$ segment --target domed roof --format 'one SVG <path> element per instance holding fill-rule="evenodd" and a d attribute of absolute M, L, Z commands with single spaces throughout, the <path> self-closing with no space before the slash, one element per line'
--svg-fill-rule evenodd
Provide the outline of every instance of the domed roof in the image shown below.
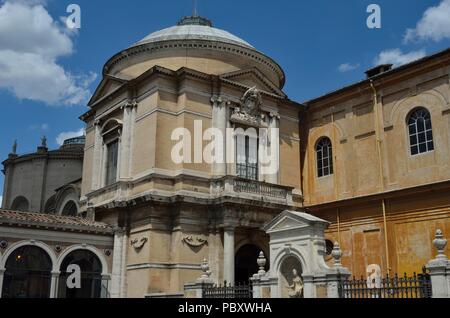
<path fill-rule="evenodd" d="M 151 43 L 175 40 L 203 40 L 227 43 L 241 46 L 252 49 L 256 49 L 252 45 L 238 37 L 226 31 L 212 27 L 212 23 L 207 19 L 197 16 L 193 16 L 189 17 L 186 17 L 180 20 L 176 26 L 168 28 L 152 33 L 132 46 L 136 46 Z"/>

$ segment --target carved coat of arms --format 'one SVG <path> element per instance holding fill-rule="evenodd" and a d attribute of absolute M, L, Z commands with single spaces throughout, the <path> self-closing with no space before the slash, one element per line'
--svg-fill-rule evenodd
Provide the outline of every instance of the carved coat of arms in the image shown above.
<path fill-rule="evenodd" d="M 231 117 L 231 121 L 236 123 L 250 126 L 255 127 L 264 127 L 267 125 L 264 120 L 265 116 L 261 112 L 262 99 L 260 91 L 255 87 L 253 87 L 247 90 L 241 99 L 240 107 L 235 108 L 233 113 Z"/>

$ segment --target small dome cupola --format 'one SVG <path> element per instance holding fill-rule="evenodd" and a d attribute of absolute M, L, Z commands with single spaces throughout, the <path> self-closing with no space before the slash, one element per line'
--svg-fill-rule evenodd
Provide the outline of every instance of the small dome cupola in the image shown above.
<path fill-rule="evenodd" d="M 182 18 L 177 24 L 177 26 L 194 25 L 204 26 L 211 27 L 213 26 L 212 21 L 206 18 L 196 15 L 192 16 L 187 16 Z"/>

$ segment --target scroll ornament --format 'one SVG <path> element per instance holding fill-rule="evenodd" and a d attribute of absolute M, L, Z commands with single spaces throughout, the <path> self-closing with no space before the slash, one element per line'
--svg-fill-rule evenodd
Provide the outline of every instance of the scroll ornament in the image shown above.
<path fill-rule="evenodd" d="M 183 238 L 183 242 L 184 242 L 190 246 L 193 247 L 198 248 L 196 247 L 201 247 L 207 243 L 207 240 L 198 236 L 193 237 L 195 236 L 189 235 L 191 236 L 186 236 Z"/>
<path fill-rule="evenodd" d="M 144 237 L 140 239 L 133 239 L 131 242 L 131 246 L 137 251 L 141 250 L 145 245 L 148 241 L 148 238 L 146 237 Z"/>

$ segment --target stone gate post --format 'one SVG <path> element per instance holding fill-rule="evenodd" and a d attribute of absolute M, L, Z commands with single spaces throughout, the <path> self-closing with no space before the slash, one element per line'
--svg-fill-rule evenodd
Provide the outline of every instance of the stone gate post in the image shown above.
<path fill-rule="evenodd" d="M 214 284 L 211 278 L 210 279 L 211 273 L 209 270 L 209 265 L 206 258 L 200 266 L 202 271 L 202 275 L 197 281 L 192 283 L 188 283 L 184 285 L 184 294 L 185 298 L 192 298 L 190 299 L 199 298 L 203 298 L 203 291 L 205 287 L 212 287 Z"/>
<path fill-rule="evenodd" d="M 450 298 L 450 262 L 448 258 L 444 253 L 447 242 L 441 230 L 437 230 L 433 244 L 436 248 L 438 250 L 438 254 L 435 259 L 431 260 L 426 267 L 430 272 L 432 288 L 432 294 L 433 298 Z"/>

